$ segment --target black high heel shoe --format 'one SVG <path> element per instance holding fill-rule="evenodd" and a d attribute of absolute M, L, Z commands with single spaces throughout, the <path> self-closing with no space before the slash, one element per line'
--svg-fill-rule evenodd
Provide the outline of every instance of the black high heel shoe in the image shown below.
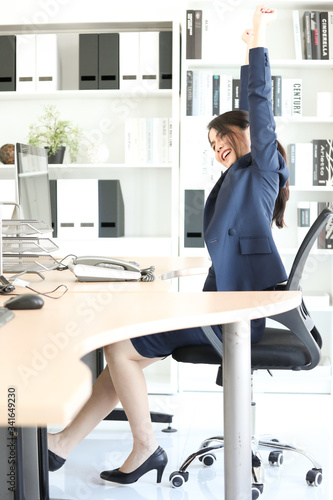
<path fill-rule="evenodd" d="M 162 478 L 163 473 L 168 461 L 166 452 L 159 446 L 151 456 L 140 466 L 135 470 L 129 473 L 124 473 L 117 469 L 112 470 L 108 471 L 103 471 L 100 475 L 101 478 L 105 480 L 122 484 L 130 484 L 135 482 L 142 476 L 151 470 L 156 469 L 157 471 L 157 483 L 160 483 Z"/>
<path fill-rule="evenodd" d="M 53 452 L 49 450 L 48 451 L 48 457 L 49 467 L 49 471 L 55 471 L 59 469 L 63 466 L 66 461 L 67 460 L 63 458 Z"/>

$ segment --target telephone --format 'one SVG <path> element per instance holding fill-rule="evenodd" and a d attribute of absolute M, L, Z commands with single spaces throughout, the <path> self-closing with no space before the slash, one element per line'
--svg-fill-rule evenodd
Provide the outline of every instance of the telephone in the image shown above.
<path fill-rule="evenodd" d="M 67 267 L 72 271 L 79 281 L 89 282 L 100 281 L 136 281 L 141 280 L 142 274 L 139 264 L 112 258 L 91 256 L 73 257 Z"/>

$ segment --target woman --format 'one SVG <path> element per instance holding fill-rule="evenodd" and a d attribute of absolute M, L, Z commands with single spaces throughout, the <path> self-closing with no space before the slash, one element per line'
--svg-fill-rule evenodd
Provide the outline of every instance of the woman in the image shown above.
<path fill-rule="evenodd" d="M 203 290 L 262 290 L 272 288 L 287 278 L 271 234 L 272 219 L 279 227 L 283 227 L 283 215 L 288 192 L 285 187 L 288 176 L 288 170 L 283 156 L 278 152 L 271 101 L 271 80 L 268 53 L 264 48 L 266 27 L 275 16 L 275 10 L 257 6 L 253 19 L 253 30 L 248 30 L 243 36 L 249 50 L 249 63 L 242 67 L 242 108 L 250 110 L 226 113 L 214 119 L 209 125 L 209 140 L 218 160 L 226 169 L 212 191 L 205 206 L 204 223 L 205 240 L 212 260 L 212 264 Z M 167 461 L 166 453 L 158 446 L 152 431 L 145 380 L 141 369 L 170 354 L 178 346 L 208 343 L 199 327 L 191 329 L 145 336 L 106 346 L 104 350 L 107 366 L 94 385 L 91 397 L 71 423 L 61 433 L 49 435 L 49 460 L 50 470 L 56 470 L 62 466 L 71 450 L 107 415 L 111 412 L 120 400 L 127 416 L 133 436 L 133 450 L 119 469 L 101 472 L 101 477 L 106 480 L 124 484 L 134 483 L 144 474 L 153 469 L 157 469 L 157 483 L 161 480 Z M 264 320 L 256 320 L 251 323 L 252 342 L 258 341 L 263 333 Z M 221 339 L 221 328 L 214 326 L 214 330 Z"/>

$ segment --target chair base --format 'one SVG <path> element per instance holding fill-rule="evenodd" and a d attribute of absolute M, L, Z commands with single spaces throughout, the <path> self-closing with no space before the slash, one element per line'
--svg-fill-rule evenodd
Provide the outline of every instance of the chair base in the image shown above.
<path fill-rule="evenodd" d="M 270 466 L 281 466 L 283 463 L 283 451 L 291 451 L 302 455 L 308 459 L 314 467 L 308 471 L 305 478 L 308 485 L 313 486 L 319 486 L 322 481 L 322 469 L 318 462 L 309 454 L 303 450 L 277 440 L 257 440 L 253 437 L 252 456 L 252 476 L 253 480 L 252 487 L 252 500 L 257 499 L 263 493 L 264 485 L 264 469 L 262 461 L 258 451 L 259 448 L 272 449 L 268 459 Z M 169 481 L 173 487 L 181 487 L 184 483 L 188 481 L 189 473 L 187 470 L 191 463 L 197 458 L 206 466 L 211 466 L 215 463 L 216 459 L 214 451 L 224 448 L 224 437 L 218 436 L 204 440 L 198 450 L 187 457 L 178 470 L 170 474 Z"/>

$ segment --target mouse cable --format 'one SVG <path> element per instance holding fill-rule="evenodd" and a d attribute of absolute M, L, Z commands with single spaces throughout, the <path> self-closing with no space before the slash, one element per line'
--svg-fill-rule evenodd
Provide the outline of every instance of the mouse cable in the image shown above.
<path fill-rule="evenodd" d="M 39 295 L 42 295 L 48 297 L 48 298 L 57 299 L 61 298 L 68 290 L 68 288 L 66 285 L 62 284 L 61 284 L 53 290 L 52 291 L 43 293 L 44 292 L 40 292 L 30 287 L 31 286 L 26 286 L 26 288 L 30 290 Z M 60 288 L 65 288 L 65 289 L 60 296 L 56 297 L 49 295 L 56 292 Z"/>

